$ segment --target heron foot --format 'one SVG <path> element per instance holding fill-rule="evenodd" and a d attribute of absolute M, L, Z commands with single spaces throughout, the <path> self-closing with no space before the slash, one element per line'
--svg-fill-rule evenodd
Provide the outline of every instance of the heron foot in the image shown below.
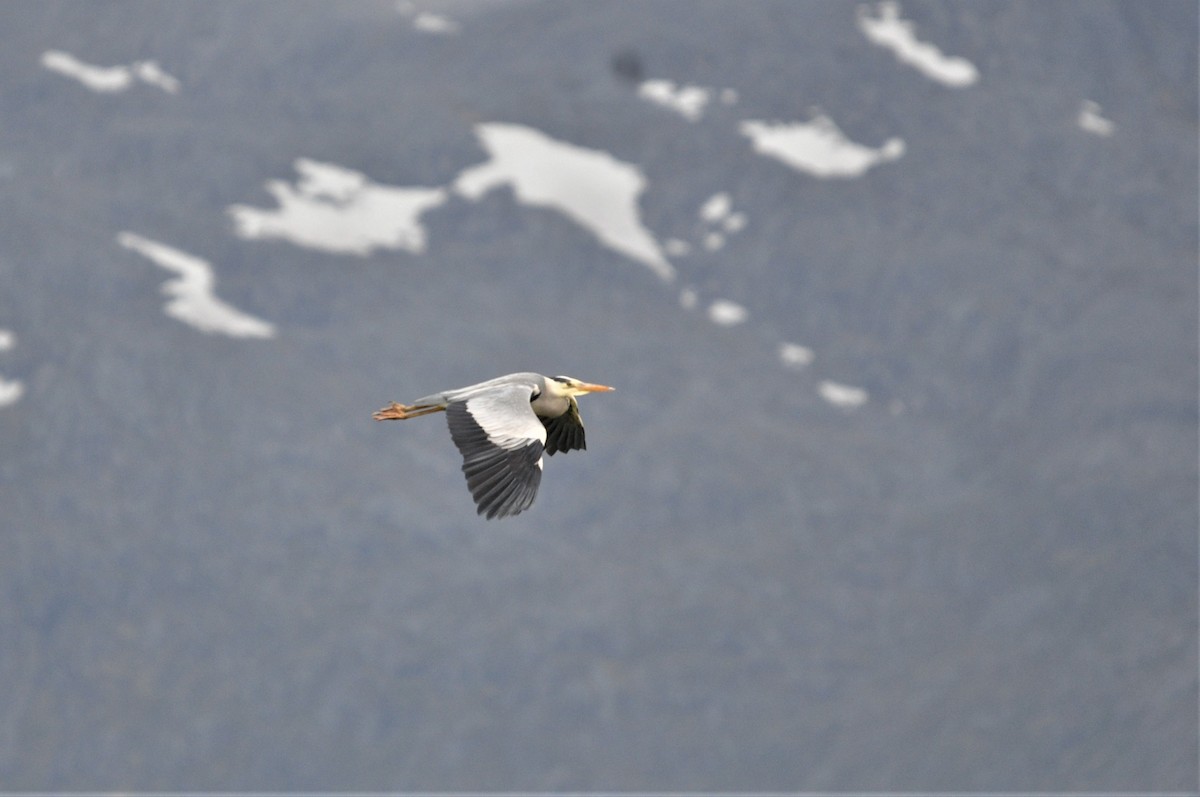
<path fill-rule="evenodd" d="M 377 421 L 399 419 L 406 419 L 410 417 L 407 413 L 408 407 L 393 401 L 389 406 L 383 408 L 374 413 L 372 417 Z"/>
<path fill-rule="evenodd" d="M 393 401 L 389 406 L 382 409 L 373 414 L 374 420 L 410 419 L 446 410 L 446 405 L 404 405 Z"/>

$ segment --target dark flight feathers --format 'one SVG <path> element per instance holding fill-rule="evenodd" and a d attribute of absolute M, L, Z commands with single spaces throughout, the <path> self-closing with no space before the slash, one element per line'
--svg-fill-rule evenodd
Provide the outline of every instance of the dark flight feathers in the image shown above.
<path fill-rule="evenodd" d="M 568 410 L 556 418 L 540 418 L 546 430 L 545 454 L 552 455 L 560 451 L 581 450 L 586 449 L 585 433 L 575 398 L 571 396 Z"/>
<path fill-rule="evenodd" d="M 462 469 L 480 514 L 490 519 L 519 513 L 532 506 L 543 473 L 539 463 L 543 449 L 542 442 L 533 438 L 523 446 L 507 449 L 495 445 L 470 413 L 465 402 L 453 402 L 447 407 L 446 414 L 451 436 L 464 459 Z"/>

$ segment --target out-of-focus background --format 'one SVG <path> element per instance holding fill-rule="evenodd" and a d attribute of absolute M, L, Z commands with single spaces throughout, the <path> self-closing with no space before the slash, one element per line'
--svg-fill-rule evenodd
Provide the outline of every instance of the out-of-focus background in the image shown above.
<path fill-rule="evenodd" d="M 1182 2 L 315 2 L 129 2 L 0 3 L 0 788 L 20 790 L 1194 790 L 1197 784 L 1197 4 Z M 377 407 L 524 369 L 617 386 L 582 402 L 590 449 L 550 459 L 533 510 L 499 523 L 477 519 L 442 419 L 376 425 Z"/>

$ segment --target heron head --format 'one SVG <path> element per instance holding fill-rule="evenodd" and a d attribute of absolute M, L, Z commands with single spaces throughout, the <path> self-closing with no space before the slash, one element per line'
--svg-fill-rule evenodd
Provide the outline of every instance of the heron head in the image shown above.
<path fill-rule="evenodd" d="M 571 377 L 563 376 L 556 376 L 549 379 L 551 389 L 564 395 L 573 397 L 593 392 L 605 392 L 614 390 L 614 388 L 604 385 L 588 383 Z"/>

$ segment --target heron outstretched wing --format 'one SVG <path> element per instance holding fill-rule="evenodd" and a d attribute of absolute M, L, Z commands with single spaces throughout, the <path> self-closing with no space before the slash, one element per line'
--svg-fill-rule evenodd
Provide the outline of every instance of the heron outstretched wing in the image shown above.
<path fill-rule="evenodd" d="M 541 480 L 542 470 L 542 455 L 547 437 L 547 430 L 531 408 L 530 400 L 537 386 L 531 383 L 502 385 L 459 401 L 452 401 L 446 408 L 448 426 L 453 440 L 463 457 L 462 468 L 479 514 L 491 518 L 518 514 L 532 505 Z"/>
<path fill-rule="evenodd" d="M 575 397 L 570 397 L 568 410 L 556 418 L 540 418 L 546 433 L 545 451 L 546 455 L 552 455 L 560 451 L 581 450 L 586 449 L 585 433 L 578 407 Z"/>

